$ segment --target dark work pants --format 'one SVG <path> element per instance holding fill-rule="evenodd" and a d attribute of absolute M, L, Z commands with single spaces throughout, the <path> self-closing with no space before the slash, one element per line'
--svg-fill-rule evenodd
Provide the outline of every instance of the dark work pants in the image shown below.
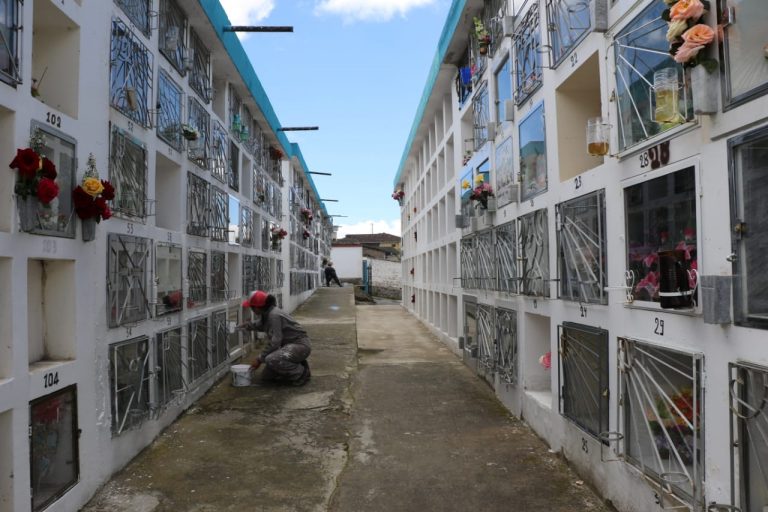
<path fill-rule="evenodd" d="M 265 381 L 290 381 L 299 379 L 303 373 L 304 367 L 301 363 L 307 359 L 312 350 L 306 345 L 292 343 L 284 346 L 268 355 L 265 359 L 261 378 Z"/>

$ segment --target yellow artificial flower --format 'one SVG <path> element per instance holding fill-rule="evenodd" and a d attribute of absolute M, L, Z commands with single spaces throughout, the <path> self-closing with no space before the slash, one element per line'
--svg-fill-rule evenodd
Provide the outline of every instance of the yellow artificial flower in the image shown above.
<path fill-rule="evenodd" d="M 463 180 L 461 186 L 463 190 L 469 189 L 470 188 L 470 184 L 468 180 L 464 179 L 466 180 Z"/>
<path fill-rule="evenodd" d="M 104 188 L 100 180 L 96 178 L 90 177 L 83 180 L 82 187 L 84 191 L 92 197 L 96 197 L 102 192 Z"/>
<path fill-rule="evenodd" d="M 475 177 L 474 182 L 475 180 L 475 185 L 477 186 L 481 185 L 484 181 L 484 176 L 483 174 L 479 174 Z"/>

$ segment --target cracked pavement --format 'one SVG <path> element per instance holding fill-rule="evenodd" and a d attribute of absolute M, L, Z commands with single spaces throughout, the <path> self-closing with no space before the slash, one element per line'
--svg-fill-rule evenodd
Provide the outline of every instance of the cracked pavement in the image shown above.
<path fill-rule="evenodd" d="M 224 511 L 331 511 L 335 512 L 382 511 L 539 511 L 610 510 L 525 424 L 510 416 L 493 395 L 492 391 L 429 333 L 423 325 L 399 306 L 355 306 L 352 288 L 321 288 L 292 315 L 308 330 L 314 344 L 311 357 L 312 379 L 305 387 L 233 387 L 227 375 L 97 493 L 84 512 Z"/>

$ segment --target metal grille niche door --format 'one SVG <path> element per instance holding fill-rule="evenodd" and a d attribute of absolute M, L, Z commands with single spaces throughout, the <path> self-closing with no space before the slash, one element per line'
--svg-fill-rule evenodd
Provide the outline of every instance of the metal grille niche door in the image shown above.
<path fill-rule="evenodd" d="M 486 290 L 496 289 L 496 272 L 494 256 L 494 249 L 492 231 L 488 230 L 478 234 L 476 237 L 476 266 L 474 274 L 477 276 L 478 288 Z"/>
<path fill-rule="evenodd" d="M 147 319 L 149 311 L 149 303 L 147 297 L 147 276 L 148 260 L 150 256 L 150 243 L 149 239 L 116 234 L 110 234 L 108 240 L 108 250 L 107 303 L 109 318 L 109 326 L 114 327 Z"/>
<path fill-rule="evenodd" d="M 518 344 L 517 321 L 517 312 L 512 310 L 502 309 L 496 309 L 496 331 L 497 347 L 496 364 L 497 372 L 501 380 L 512 385 L 516 385 L 518 381 Z"/>
<path fill-rule="evenodd" d="M 516 231 L 516 223 L 514 221 L 498 226 L 495 230 L 495 237 L 496 263 L 498 274 L 498 289 L 508 293 L 517 294 L 519 289 L 518 252 Z"/>
<path fill-rule="evenodd" d="M 183 366 L 181 340 L 182 340 L 181 327 L 157 333 L 155 340 L 156 346 L 155 352 L 156 362 L 155 367 L 156 395 L 154 400 L 159 408 L 167 406 L 178 402 L 184 394 L 187 388 L 183 373 Z"/>
<path fill-rule="evenodd" d="M 701 378 L 704 357 L 700 354 L 687 353 L 626 338 L 619 338 L 619 368 L 621 381 L 620 416 L 624 426 L 624 454 L 627 461 L 641 469 L 658 487 L 658 493 L 662 509 L 695 509 L 703 500 L 703 450 L 704 430 Z"/>
<path fill-rule="evenodd" d="M 730 403 L 732 427 L 731 431 L 732 461 L 733 478 L 739 480 L 733 482 L 734 491 L 738 504 L 744 512 L 762 512 L 768 504 L 768 368 L 746 363 L 730 364 Z"/>
<path fill-rule="evenodd" d="M 521 273 L 522 293 L 526 295 L 549 297 L 549 270 L 547 209 L 541 209 L 519 218 L 519 236 L 522 255 L 522 266 Z"/>
<path fill-rule="evenodd" d="M 487 305 L 478 305 L 477 311 L 478 351 L 478 363 L 477 370 L 480 375 L 490 383 L 494 383 L 497 360 L 496 339 L 496 335 L 494 323 L 494 313 L 493 308 Z"/>
<path fill-rule="evenodd" d="M 566 322 L 561 326 L 559 338 L 560 367 L 559 380 L 561 413 L 586 431 L 596 437 L 608 431 L 609 411 L 608 354 L 608 331 L 587 326 Z"/>
<path fill-rule="evenodd" d="M 149 388 L 149 338 L 144 337 L 110 346 L 110 373 L 111 393 L 112 431 L 115 435 L 119 435 L 127 429 L 137 427 L 148 417 L 150 393 Z"/>
<path fill-rule="evenodd" d="M 464 351 L 472 357 L 477 357 L 477 345 L 478 325 L 477 316 L 478 314 L 476 302 L 465 300 L 464 303 Z"/>

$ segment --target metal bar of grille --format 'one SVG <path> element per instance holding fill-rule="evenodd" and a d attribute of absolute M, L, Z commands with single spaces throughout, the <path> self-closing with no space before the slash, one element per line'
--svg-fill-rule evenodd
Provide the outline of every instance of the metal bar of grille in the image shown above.
<path fill-rule="evenodd" d="M 188 256 L 188 271 L 187 275 L 189 283 L 188 300 L 188 307 L 197 307 L 207 302 L 207 255 L 205 252 L 193 251 L 189 251 Z"/>
<path fill-rule="evenodd" d="M 159 74 L 158 85 L 158 92 L 157 133 L 158 137 L 165 141 L 172 147 L 178 151 L 182 151 L 182 138 L 181 134 L 183 93 L 181 87 L 176 84 L 166 72 L 161 69 Z"/>
<path fill-rule="evenodd" d="M 488 373 L 493 373 L 496 368 L 495 328 L 493 321 L 493 309 L 485 305 L 478 305 L 477 310 L 478 352 L 478 364 Z"/>
<path fill-rule="evenodd" d="M 538 51 L 540 43 L 538 2 L 534 2 L 523 17 L 513 38 L 515 61 L 516 77 L 515 100 L 518 105 L 525 101 L 541 84 L 540 59 Z"/>
<path fill-rule="evenodd" d="M 211 368 L 209 358 L 208 318 L 202 318 L 190 322 L 188 328 L 188 347 L 187 351 L 188 357 L 188 363 L 189 381 L 192 382 L 204 376 Z"/>
<path fill-rule="evenodd" d="M 229 206 L 228 195 L 222 190 L 212 185 L 211 190 L 210 235 L 212 240 L 224 242 L 228 242 L 228 232 Z"/>
<path fill-rule="evenodd" d="M 148 338 L 142 338 L 137 340 L 116 345 L 110 347 L 112 390 L 112 430 L 117 435 L 121 434 L 124 430 L 138 427 L 149 415 L 149 345 Z"/>
<path fill-rule="evenodd" d="M 202 169 L 209 169 L 209 156 L 211 153 L 210 115 L 200 103 L 193 98 L 189 98 L 188 105 L 188 124 L 199 132 L 199 138 L 195 141 L 191 141 L 188 146 L 187 154 L 189 159 Z"/>
<path fill-rule="evenodd" d="M 498 288 L 503 291 L 514 294 L 518 293 L 519 278 L 518 267 L 518 257 L 516 229 L 516 224 L 514 221 L 498 226 L 495 230 L 495 234 L 496 262 L 498 274 Z"/>

